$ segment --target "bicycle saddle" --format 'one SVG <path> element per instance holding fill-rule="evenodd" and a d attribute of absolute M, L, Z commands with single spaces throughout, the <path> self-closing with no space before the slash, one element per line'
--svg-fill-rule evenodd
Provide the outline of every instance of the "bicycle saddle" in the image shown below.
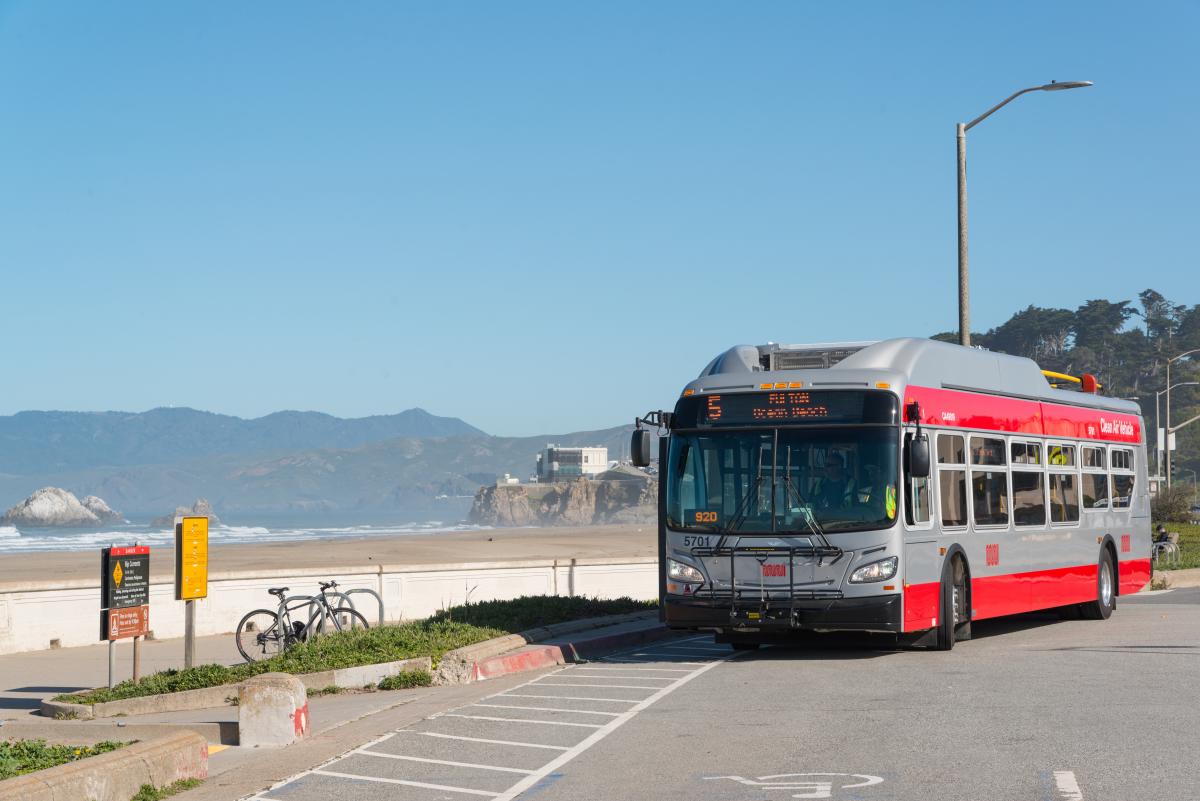
<path fill-rule="evenodd" d="M 290 588 L 286 587 L 282 587 L 278 588 L 272 588 L 268 590 L 269 594 L 277 596 L 281 596 Z"/>

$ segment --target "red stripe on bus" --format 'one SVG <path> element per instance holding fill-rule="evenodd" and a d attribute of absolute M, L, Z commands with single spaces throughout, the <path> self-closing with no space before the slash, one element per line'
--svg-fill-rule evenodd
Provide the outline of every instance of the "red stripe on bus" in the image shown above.
<path fill-rule="evenodd" d="M 973 619 L 978 620 L 1027 612 L 1095 600 L 1097 591 L 1097 564 L 977 578 L 972 580 L 972 595 Z M 931 628 L 938 615 L 939 583 L 904 585 L 904 631 L 916 631 Z M 1148 559 L 1120 561 L 1118 568 L 1120 594 L 1131 594 L 1140 590 L 1149 582 L 1152 562 Z"/>
<path fill-rule="evenodd" d="M 939 594 L 940 584 L 935 582 L 926 584 L 904 585 L 904 631 L 917 631 L 929 629 L 936 625 L 936 621 L 939 611 Z"/>
<path fill-rule="evenodd" d="M 1041 436 L 1057 436 L 1129 443 L 1141 443 L 1140 420 L 1136 415 L 969 392 L 916 386 L 909 386 L 906 391 L 906 404 L 914 400 L 920 403 L 923 425 L 946 426 L 1012 433 L 1026 433 Z"/>
<path fill-rule="evenodd" d="M 1119 582 L 1119 590 L 1121 594 L 1131 594 L 1139 591 L 1149 583 L 1151 579 L 1152 567 L 1151 558 L 1136 560 L 1121 561 L 1118 566 Z"/>

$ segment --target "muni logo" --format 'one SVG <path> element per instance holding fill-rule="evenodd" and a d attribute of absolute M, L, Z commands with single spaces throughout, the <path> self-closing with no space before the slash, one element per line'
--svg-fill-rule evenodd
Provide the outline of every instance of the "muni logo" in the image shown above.
<path fill-rule="evenodd" d="M 988 544 L 985 548 L 985 560 L 987 566 L 994 566 L 999 565 L 1000 561 L 999 548 L 999 544 Z"/>

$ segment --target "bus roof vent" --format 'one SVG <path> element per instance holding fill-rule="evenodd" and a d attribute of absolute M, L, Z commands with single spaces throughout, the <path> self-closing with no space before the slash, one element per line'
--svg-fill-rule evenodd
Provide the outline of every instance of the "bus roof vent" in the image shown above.
<path fill-rule="evenodd" d="M 803 345 L 779 346 L 766 354 L 767 370 L 829 369 L 851 355 L 874 343 L 837 343 L 828 345 Z"/>

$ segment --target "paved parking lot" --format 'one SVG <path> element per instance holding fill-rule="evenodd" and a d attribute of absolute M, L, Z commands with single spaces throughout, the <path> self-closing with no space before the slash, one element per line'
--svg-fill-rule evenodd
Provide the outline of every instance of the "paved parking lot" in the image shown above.
<path fill-rule="evenodd" d="M 1200 799 L 1195 746 L 1198 728 L 1195 688 L 1200 685 L 1200 588 L 1123 597 L 1110 621 L 1060 620 L 1052 613 L 977 623 L 975 639 L 948 653 L 894 650 L 871 638 L 835 637 L 737 654 L 705 637 L 687 637 L 565 668 L 395 731 L 254 797 L 263 801 L 314 801 L 318 799 L 535 799 L 549 801 L 639 801 L 643 799 L 746 801 L 799 798 L 863 801 L 1190 801 Z"/>
<path fill-rule="evenodd" d="M 733 655 L 729 646 L 713 644 L 710 637 L 688 637 L 622 652 L 594 662 L 570 666 L 482 700 L 432 717 L 415 726 L 394 732 L 254 797 L 258 801 L 324 801 L 331 798 L 409 800 L 489 798 L 505 800 L 542 789 L 562 775 L 555 772 L 655 703 Z"/>

